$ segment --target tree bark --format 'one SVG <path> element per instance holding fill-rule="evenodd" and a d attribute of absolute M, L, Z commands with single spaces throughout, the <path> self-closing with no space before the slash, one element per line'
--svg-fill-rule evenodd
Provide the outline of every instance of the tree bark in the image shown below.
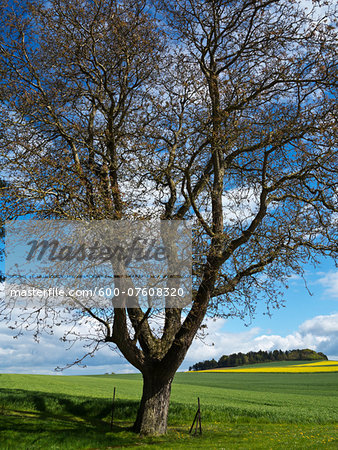
<path fill-rule="evenodd" d="M 168 378 L 165 373 L 159 373 L 153 370 L 152 373 L 147 373 L 143 374 L 143 392 L 136 420 L 133 427 L 133 430 L 141 435 L 161 435 L 166 433 L 167 429 L 167 421 L 172 383 L 173 377 Z"/>

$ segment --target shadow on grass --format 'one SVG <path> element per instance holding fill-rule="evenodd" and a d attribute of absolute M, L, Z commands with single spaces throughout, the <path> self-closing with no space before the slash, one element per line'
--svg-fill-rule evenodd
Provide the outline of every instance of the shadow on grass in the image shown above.
<path fill-rule="evenodd" d="M 127 400 L 117 399 L 115 403 L 114 415 L 115 421 L 112 431 L 110 427 L 112 400 L 108 398 L 73 396 L 65 394 L 27 391 L 23 389 L 0 389 L 0 440 L 3 444 L 1 448 L 12 449 L 56 449 L 99 448 L 146 445 L 161 447 L 169 437 L 143 438 L 140 442 L 140 437 L 131 432 L 131 427 L 136 416 L 139 402 Z M 171 430 L 170 439 L 174 442 L 182 431 L 182 424 L 184 424 L 183 430 L 186 439 L 190 439 L 187 422 L 191 423 L 195 413 L 195 406 L 172 403 L 170 407 L 171 425 L 180 425 L 180 431 Z"/>
<path fill-rule="evenodd" d="M 0 439 L 7 448 L 84 448 L 102 446 L 126 445 L 134 441 L 135 435 L 129 431 L 137 412 L 138 402 L 117 400 L 115 404 L 114 416 L 118 421 L 110 430 L 110 423 L 112 403 L 110 399 L 73 396 L 54 393 L 34 392 L 17 389 L 0 389 Z"/>
<path fill-rule="evenodd" d="M 54 417 L 81 420 L 81 422 L 96 423 L 101 421 L 103 426 L 110 426 L 110 422 L 112 403 L 110 399 L 102 398 L 92 398 L 53 393 L 35 392 L 17 389 L 0 389 L 0 414 L 4 415 L 12 413 L 19 414 L 24 414 L 28 413 L 38 415 L 42 418 L 43 416 Z M 138 405 L 138 401 L 118 400 L 115 403 L 114 415 L 118 420 L 127 421 L 132 421 L 136 416 Z"/>
<path fill-rule="evenodd" d="M 1 448 L 12 449 L 50 449 L 101 448 L 127 446 L 135 443 L 135 435 L 129 431 L 126 427 L 118 426 L 114 426 L 112 432 L 108 423 L 103 424 L 73 421 L 66 417 L 62 418 L 53 416 L 40 416 L 38 412 L 36 416 L 4 416 L 0 417 L 0 440 L 2 444 Z"/>

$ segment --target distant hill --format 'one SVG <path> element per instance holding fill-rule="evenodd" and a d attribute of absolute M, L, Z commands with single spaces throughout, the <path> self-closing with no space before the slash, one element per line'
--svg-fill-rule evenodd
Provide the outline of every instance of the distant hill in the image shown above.
<path fill-rule="evenodd" d="M 250 364 L 278 361 L 299 361 L 328 360 L 327 356 L 321 352 L 316 352 L 310 349 L 294 349 L 296 350 L 284 351 L 280 350 L 251 352 L 244 354 L 240 352 L 229 355 L 223 355 L 217 362 L 215 359 L 199 362 L 188 368 L 191 371 L 204 370 L 227 367 L 233 367 Z"/>

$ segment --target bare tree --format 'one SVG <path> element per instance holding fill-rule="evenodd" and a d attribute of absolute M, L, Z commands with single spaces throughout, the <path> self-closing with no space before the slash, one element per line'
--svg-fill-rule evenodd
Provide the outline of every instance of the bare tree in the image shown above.
<path fill-rule="evenodd" d="M 161 434 L 166 432 L 171 383 L 206 315 L 251 314 L 258 300 L 276 306 L 280 300 L 280 286 L 293 273 L 301 273 L 303 264 L 320 256 L 337 257 L 337 161 L 336 138 L 337 40 L 335 11 L 317 14 L 322 2 L 313 1 L 313 9 L 306 11 L 295 1 L 283 0 L 196 0 L 156 1 L 72 0 L 28 1 L 18 3 L 2 1 L 0 56 L 1 86 L 1 157 L 3 177 L 8 180 L 2 196 L 2 220 L 28 215 L 38 218 L 73 219 L 129 219 L 155 217 L 166 220 L 190 219 L 193 223 L 193 302 L 189 309 L 169 308 L 162 311 L 163 322 L 160 330 L 151 328 L 159 312 L 140 308 L 74 311 L 63 319 L 74 324 L 81 317 L 96 323 L 95 333 L 89 337 L 95 348 L 104 343 L 115 345 L 129 362 L 142 372 L 144 383 L 142 398 L 134 429 L 143 434 Z M 35 328 L 37 333 L 58 322 L 56 310 L 43 321 L 41 309 L 21 315 L 21 325 Z"/>

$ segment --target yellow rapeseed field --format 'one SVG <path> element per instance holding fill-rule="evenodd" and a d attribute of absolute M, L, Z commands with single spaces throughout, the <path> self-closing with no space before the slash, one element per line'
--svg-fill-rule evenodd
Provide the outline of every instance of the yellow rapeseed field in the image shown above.
<path fill-rule="evenodd" d="M 266 366 L 267 367 L 247 368 L 241 367 L 235 368 L 213 369 L 197 371 L 198 372 L 208 372 L 233 373 L 237 372 L 246 373 L 305 373 L 328 372 L 338 372 L 338 361 L 322 361 L 320 362 L 295 365 L 281 366 L 270 367 Z"/>
<path fill-rule="evenodd" d="M 327 360 L 325 361 L 314 362 L 303 364 L 300 365 L 302 366 L 321 366 L 338 365 L 338 361 L 327 361 Z"/>

